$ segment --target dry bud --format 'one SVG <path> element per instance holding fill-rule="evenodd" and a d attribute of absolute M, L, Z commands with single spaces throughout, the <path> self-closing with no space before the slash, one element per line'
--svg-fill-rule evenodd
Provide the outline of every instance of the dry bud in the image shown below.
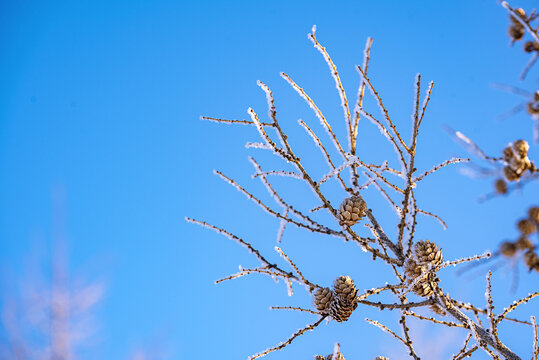
<path fill-rule="evenodd" d="M 351 226 L 355 224 L 361 220 L 366 214 L 367 207 L 365 202 L 362 197 L 358 195 L 359 196 L 353 196 L 344 200 L 340 207 L 338 214 L 340 226 L 344 225 Z"/>
<path fill-rule="evenodd" d="M 536 227 L 534 223 L 528 219 L 521 219 L 517 224 L 517 226 L 519 230 L 523 235 L 527 235 L 531 234 L 536 231 Z"/>

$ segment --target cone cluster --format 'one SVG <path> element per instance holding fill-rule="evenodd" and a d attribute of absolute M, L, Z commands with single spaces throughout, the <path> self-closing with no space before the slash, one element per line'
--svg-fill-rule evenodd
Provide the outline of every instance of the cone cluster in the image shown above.
<path fill-rule="evenodd" d="M 328 315 L 338 322 L 347 321 L 351 314 L 357 307 L 357 289 L 352 279 L 348 276 L 339 276 L 334 283 L 333 290 L 326 288 L 318 288 L 314 295 L 314 304 L 316 308 L 321 314 Z"/>
<path fill-rule="evenodd" d="M 500 246 L 499 252 L 506 257 L 510 258 L 514 256 L 519 252 L 524 252 L 524 261 L 529 270 L 534 270 L 539 272 L 539 257 L 536 251 L 536 247 L 529 238 L 528 236 L 539 231 L 539 207 L 533 206 L 528 209 L 528 217 L 520 220 L 517 223 L 517 227 L 521 235 L 517 240 L 513 242 L 509 241 L 503 242 Z"/>
<path fill-rule="evenodd" d="M 407 260 L 405 267 L 405 272 L 408 285 L 416 282 L 412 290 L 419 296 L 428 297 L 434 293 L 438 287 L 439 280 L 436 276 L 435 271 L 429 271 L 429 266 L 439 266 L 443 261 L 443 257 L 441 249 L 434 243 L 428 240 L 415 243 L 413 256 Z"/>
<path fill-rule="evenodd" d="M 348 225 L 346 226 L 351 226 L 355 224 L 361 220 L 366 214 L 367 208 L 366 203 L 361 196 L 357 195 L 351 197 L 344 200 L 340 206 L 339 213 L 338 211 L 339 222 L 341 226 Z"/>
<path fill-rule="evenodd" d="M 528 169 L 531 173 L 537 171 L 537 169 L 533 163 L 529 160 L 528 156 L 529 144 L 524 140 L 518 140 L 505 148 L 503 152 L 503 158 L 507 165 L 503 168 L 505 179 L 510 182 L 519 180 Z M 498 191 L 499 185 L 496 185 Z"/>

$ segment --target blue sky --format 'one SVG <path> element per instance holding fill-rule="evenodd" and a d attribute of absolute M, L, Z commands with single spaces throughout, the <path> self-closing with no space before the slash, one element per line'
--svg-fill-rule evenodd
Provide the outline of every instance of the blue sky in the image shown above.
<path fill-rule="evenodd" d="M 97 331 L 80 353 L 80 359 L 125 359 L 138 348 L 160 348 L 170 359 L 209 358 L 241 359 L 275 344 L 313 319 L 304 314 L 268 311 L 270 305 L 310 305 L 310 300 L 301 287 L 291 299 L 282 284 L 255 275 L 215 286 L 212 281 L 257 263 L 246 251 L 228 239 L 185 222 L 184 216 L 205 219 L 241 235 L 278 260 L 273 250 L 278 223 L 211 173 L 219 168 L 268 201 L 264 188 L 250 177 L 253 170 L 246 158 L 251 154 L 268 167 L 282 166 L 261 150 L 245 149 L 245 141 L 258 141 L 255 128 L 225 126 L 198 120 L 201 115 L 246 119 L 248 106 L 266 117 L 266 101 L 255 80 L 265 81 L 274 91 L 280 120 L 312 171 L 321 177 L 327 170 L 325 162 L 296 123 L 299 117 L 315 127 L 319 123 L 302 99 L 278 76 L 285 70 L 312 96 L 340 135 L 345 135 L 339 99 L 324 60 L 305 36 L 316 23 L 319 39 L 332 55 L 350 98 L 354 99 L 359 77 L 353 66 L 361 63 L 366 37 L 374 37 L 370 74 L 396 124 L 408 135 L 415 73 L 436 83 L 419 144 L 418 168 L 426 170 L 450 157 L 467 155 L 443 130 L 444 124 L 462 131 L 495 156 L 504 145 L 519 138 L 532 140 L 532 122 L 524 113 L 499 123 L 495 118 L 521 101 L 519 97 L 491 88 L 494 82 L 536 90 L 537 65 L 523 83 L 517 79 L 528 58 L 518 44 L 510 49 L 507 33 L 508 16 L 497 2 L 345 1 L 333 6 L 324 1 L 297 2 L 281 1 L 194 2 L 156 1 L 3 1 L 0 10 L 0 259 L 3 293 L 13 294 L 34 256 L 48 262 L 56 240 L 65 235 L 72 275 L 107 284 L 105 294 L 95 313 Z M 420 218 L 419 237 L 437 241 L 448 259 L 480 253 L 518 235 L 514 224 L 537 199 L 537 185 L 510 196 L 479 205 L 475 199 L 491 190 L 493 179 L 479 180 L 461 176 L 456 167 L 443 170 L 424 182 L 416 193 L 424 208 L 442 216 L 450 226 L 445 232 L 433 219 Z M 282 248 L 317 282 L 328 286 L 337 275 L 350 274 L 360 288 L 376 287 L 392 280 L 389 271 L 358 249 L 339 240 L 314 237 L 291 228 L 285 232 Z M 368 316 L 398 330 L 395 315 L 359 308 L 348 323 L 324 325 L 268 359 L 306 358 L 330 351 L 337 340 L 349 359 L 370 358 L 403 350 L 401 344 L 362 320 Z M 494 284 L 498 309 L 537 288 L 537 277 L 520 269 L 520 285 L 516 294 L 508 294 L 512 276 L 509 266 L 496 272 Z M 396 161 L 393 153 L 372 123 L 361 122 L 359 154 L 369 161 Z M 482 304 L 484 300 L 484 275 L 468 279 L 458 278 L 446 270 L 443 286 L 451 295 Z M 514 325 L 501 330 L 510 347 L 528 357 L 531 347 L 531 330 Z M 282 191 L 305 207 L 316 206 L 311 192 L 290 180 L 277 179 Z M 393 233 L 395 220 L 383 199 L 374 192 L 368 194 L 369 205 L 379 212 Z M 450 336 L 431 326 L 417 329 L 425 346 Z M 458 351 L 464 334 L 456 331 L 456 340 L 448 343 L 445 357 Z M 538 302 L 530 304 L 518 314 L 539 314 Z M 520 1 L 511 5 L 531 8 L 533 1 Z M 529 157 L 536 158 L 537 148 L 532 146 Z M 369 100 L 370 113 L 379 111 Z M 336 200 L 341 195 L 328 187 Z"/>

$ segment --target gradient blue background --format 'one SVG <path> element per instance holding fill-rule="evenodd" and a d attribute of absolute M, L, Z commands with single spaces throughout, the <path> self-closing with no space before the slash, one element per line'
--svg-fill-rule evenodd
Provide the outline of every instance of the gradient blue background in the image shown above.
<path fill-rule="evenodd" d="M 327 172 L 326 163 L 296 122 L 299 117 L 310 123 L 320 136 L 325 135 L 309 108 L 278 75 L 285 70 L 311 95 L 342 137 L 345 133 L 339 99 L 325 62 L 305 36 L 316 23 L 319 39 L 328 49 L 338 67 L 350 100 L 354 100 L 359 78 L 353 66 L 361 63 L 366 36 L 374 37 L 370 73 L 392 116 L 408 138 L 415 73 L 436 84 L 420 138 L 418 168 L 425 170 L 451 156 L 468 154 L 445 133 L 443 124 L 462 131 L 495 156 L 507 142 L 520 138 L 532 140 L 532 121 L 523 113 L 501 123 L 494 119 L 523 99 L 490 87 L 493 81 L 535 90 L 538 66 L 522 84 L 517 79 L 528 58 L 521 50 L 521 44 L 508 48 L 507 14 L 496 1 L 408 2 L 392 1 L 299 2 L 281 1 L 194 2 L 168 1 L 3 1 L 0 8 L 0 253 L 3 292 L 12 294 L 32 252 L 47 260 L 55 242 L 56 194 L 63 194 L 61 204 L 72 273 L 106 282 L 106 293 L 97 311 L 98 331 L 79 353 L 81 359 L 126 359 L 137 347 L 158 348 L 170 359 L 242 359 L 279 342 L 313 319 L 307 314 L 268 311 L 270 305 L 309 306 L 310 300 L 301 287 L 288 299 L 284 285 L 256 275 L 215 286 L 212 281 L 236 271 L 238 264 L 248 267 L 258 264 L 243 248 L 225 238 L 183 221 L 187 215 L 224 226 L 250 241 L 278 262 L 278 255 L 273 250 L 278 223 L 211 172 L 219 168 L 268 201 L 266 190 L 249 176 L 254 172 L 246 157 L 252 155 L 272 169 L 281 165 L 262 150 L 244 149 L 245 141 L 258 141 L 255 128 L 226 126 L 199 121 L 200 115 L 246 118 L 249 105 L 266 118 L 266 101 L 255 80 L 261 79 L 274 90 L 281 123 L 316 178 Z M 434 239 L 443 249 L 447 259 L 480 253 L 518 235 L 514 224 L 530 204 L 537 204 L 537 186 L 529 186 L 519 193 L 478 205 L 477 197 L 491 191 L 493 179 L 477 180 L 462 176 L 456 168 L 447 169 L 422 182 L 416 193 L 421 206 L 442 216 L 450 226 L 445 232 L 433 219 L 421 217 L 418 237 Z M 368 359 L 380 354 L 402 359 L 405 349 L 394 339 L 362 320 L 366 317 L 379 319 L 400 333 L 395 313 L 382 313 L 359 307 L 348 323 L 323 325 L 267 359 L 307 359 L 330 352 L 338 340 L 347 359 Z M 313 281 L 328 286 L 337 275 L 349 274 L 363 290 L 393 280 L 388 269 L 351 244 L 302 233 L 289 226 L 282 247 Z M 446 358 L 459 350 L 465 333 L 457 329 L 452 336 L 437 327 L 411 322 L 421 341 L 416 348 L 425 359 Z M 509 265 L 495 273 L 494 288 L 498 309 L 537 288 L 537 276 L 520 268 L 521 282 L 516 294 L 509 294 L 512 273 Z M 391 150 L 372 123 L 360 123 L 359 154 L 368 161 L 396 160 Z M 449 269 L 442 274 L 444 289 L 456 297 L 484 304 L 484 276 L 457 279 Z M 532 332 L 519 324 L 501 327 L 502 339 L 525 358 L 530 357 Z M 276 179 L 278 187 L 292 199 L 310 198 L 299 202 L 305 208 L 317 206 L 311 192 L 293 179 Z M 380 196 L 372 191 L 364 196 L 393 235 L 395 219 Z M 522 317 L 539 313 L 539 304 L 533 302 L 515 313 Z M 327 187 L 335 203 L 344 195 L 331 185 Z M 512 5 L 530 8 L 534 1 L 518 1 Z M 369 112 L 378 113 L 374 102 L 368 101 Z M 537 160 L 538 150 L 533 146 L 529 156 Z M 428 348 L 442 347 L 441 356 Z"/>

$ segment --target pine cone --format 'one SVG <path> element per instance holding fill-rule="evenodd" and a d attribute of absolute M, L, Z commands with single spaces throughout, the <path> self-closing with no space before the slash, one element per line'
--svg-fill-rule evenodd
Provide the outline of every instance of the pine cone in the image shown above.
<path fill-rule="evenodd" d="M 345 359 L 341 352 L 337 352 L 336 356 L 333 355 L 335 354 L 330 354 L 325 357 L 321 355 L 319 355 L 315 356 L 314 360 L 345 360 Z"/>
<path fill-rule="evenodd" d="M 329 314 L 331 304 L 334 298 L 334 295 L 330 288 L 320 288 L 318 289 L 317 289 L 314 295 L 314 302 L 315 306 L 317 309 L 319 311 L 323 314 Z"/>
<path fill-rule="evenodd" d="M 534 245 L 532 243 L 529 239 L 529 238 L 525 236 L 521 236 L 517 241 L 515 245 L 518 250 L 524 250 L 529 249 L 533 250 L 534 249 Z"/>
<path fill-rule="evenodd" d="M 357 307 L 357 301 L 350 301 L 345 298 L 340 297 L 336 296 L 331 304 L 330 315 L 333 319 L 339 322 L 347 321 L 353 312 Z"/>
<path fill-rule="evenodd" d="M 352 196 L 352 197 L 345 199 L 342 203 L 338 212 L 339 222 L 341 226 L 345 225 L 350 226 L 354 225 L 362 219 L 366 214 L 367 207 L 365 202 L 361 196 Z"/>
<path fill-rule="evenodd" d="M 426 265 L 431 264 L 435 266 L 440 265 L 443 261 L 443 257 L 441 249 L 434 243 L 428 240 L 422 241 L 415 244 L 415 255 L 417 260 L 420 265 Z"/>
<path fill-rule="evenodd" d="M 530 53 L 535 51 L 539 51 L 539 43 L 532 41 L 527 41 L 524 46 L 524 50 L 525 52 Z"/>
<path fill-rule="evenodd" d="M 508 31 L 510 38 L 514 40 L 515 41 L 521 40 L 525 34 L 525 30 L 523 26 L 519 23 L 514 23 L 514 24 L 510 26 Z"/>
<path fill-rule="evenodd" d="M 503 243 L 502 243 L 500 247 L 500 253 L 505 256 L 507 257 L 511 257 L 514 256 L 517 250 L 517 246 L 513 243 L 508 241 Z"/>
<path fill-rule="evenodd" d="M 502 179 L 497 179 L 495 183 L 495 187 L 496 193 L 501 194 L 506 194 L 508 189 L 507 188 L 507 183 Z"/>
<path fill-rule="evenodd" d="M 511 182 L 516 180 L 519 179 L 519 176 L 511 166 L 505 166 L 503 170 L 506 179 Z"/>
<path fill-rule="evenodd" d="M 503 156 L 505 162 L 510 163 L 514 156 L 513 150 L 512 147 L 508 146 L 503 150 Z"/>
<path fill-rule="evenodd" d="M 535 206 L 533 207 L 531 207 L 528 211 L 529 219 L 533 221 L 538 224 L 539 224 L 539 207 Z"/>
<path fill-rule="evenodd" d="M 530 271 L 535 268 L 536 269 L 536 271 L 539 266 L 539 258 L 537 254 L 532 250 L 530 248 L 524 255 L 524 260 Z"/>
<path fill-rule="evenodd" d="M 431 272 L 431 273 L 424 274 L 428 270 L 427 266 L 423 266 L 418 264 L 414 259 L 409 259 L 406 263 L 405 268 L 405 272 L 407 279 L 407 283 L 412 284 L 418 276 L 423 276 L 419 281 L 417 281 L 412 290 L 418 295 L 427 297 L 432 295 L 438 287 L 437 283 L 439 281 L 435 274 Z"/>
<path fill-rule="evenodd" d="M 529 148 L 529 145 L 527 141 L 523 140 L 518 140 L 513 143 L 513 148 L 520 158 L 524 158 L 527 156 Z"/>
<path fill-rule="evenodd" d="M 379 356 L 374 359 L 375 360 L 389 360 L 389 358 L 381 356 Z"/>
<path fill-rule="evenodd" d="M 528 219 L 521 219 L 517 224 L 517 226 L 520 232 L 524 235 L 529 235 L 536 231 L 536 227 L 534 223 Z"/>
<path fill-rule="evenodd" d="M 535 102 L 529 102 L 527 106 L 527 110 L 528 114 L 533 115 L 539 114 L 539 103 Z"/>
<path fill-rule="evenodd" d="M 356 296 L 358 291 L 355 285 L 353 280 L 348 276 L 341 276 L 335 280 L 334 287 L 334 291 L 337 296 L 351 302 L 355 301 Z"/>

